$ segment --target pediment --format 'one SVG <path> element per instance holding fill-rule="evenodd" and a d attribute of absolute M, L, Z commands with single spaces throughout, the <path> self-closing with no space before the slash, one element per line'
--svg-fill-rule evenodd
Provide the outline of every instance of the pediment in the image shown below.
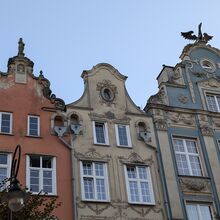
<path fill-rule="evenodd" d="M 209 88 L 220 88 L 220 80 L 216 78 L 212 77 L 214 78 L 210 78 L 206 80 L 199 81 L 198 84 L 199 86 Z"/>

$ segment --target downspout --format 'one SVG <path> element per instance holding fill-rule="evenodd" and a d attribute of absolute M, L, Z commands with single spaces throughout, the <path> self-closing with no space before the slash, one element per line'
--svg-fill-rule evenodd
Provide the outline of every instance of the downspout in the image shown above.
<path fill-rule="evenodd" d="M 171 210 L 169 198 L 167 186 L 165 176 L 164 168 L 162 163 L 162 159 L 160 147 L 158 135 L 155 124 L 153 121 L 155 136 L 157 148 L 156 153 L 159 168 L 161 183 L 162 181 L 162 185 L 164 201 L 165 208 L 168 219 L 168 220 L 172 220 L 172 212 Z M 152 118 L 152 115 L 151 116 Z"/>
<path fill-rule="evenodd" d="M 76 186 L 75 182 L 76 178 L 75 179 L 76 170 L 75 166 L 76 162 L 75 164 L 74 146 L 74 142 L 77 136 L 75 135 L 72 140 L 71 142 L 72 146 L 65 141 L 62 137 L 58 136 L 58 137 L 64 144 L 65 145 L 71 150 L 71 156 L 72 172 L 72 192 L 73 204 L 74 210 L 73 208 L 73 213 L 74 219 L 72 220 L 77 220 L 77 216 L 76 201 Z"/>

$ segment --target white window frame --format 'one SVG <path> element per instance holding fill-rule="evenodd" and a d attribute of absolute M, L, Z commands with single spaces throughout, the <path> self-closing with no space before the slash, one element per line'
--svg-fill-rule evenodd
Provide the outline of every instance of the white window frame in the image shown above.
<path fill-rule="evenodd" d="M 124 147 L 129 147 L 131 148 L 132 146 L 131 141 L 130 130 L 129 125 L 123 124 L 115 124 L 115 128 L 116 138 L 117 146 Z M 127 138 L 127 143 L 129 144 L 125 145 L 121 145 L 120 142 L 119 137 L 119 133 L 118 126 L 125 126 Z"/>
<path fill-rule="evenodd" d="M 37 137 L 40 136 L 40 117 L 38 116 L 32 115 L 28 115 L 28 122 L 27 129 L 28 127 L 27 134 L 29 136 Z M 30 118 L 37 118 L 37 135 L 34 135 L 30 134 Z"/>
<path fill-rule="evenodd" d="M 93 130 L 93 134 L 94 144 L 103 145 L 109 145 L 109 141 L 108 130 L 107 122 L 93 121 L 92 122 Z M 99 123 L 104 125 L 104 135 L 105 143 L 100 143 L 97 141 L 96 130 L 96 126 L 95 128 L 96 123 Z"/>
<path fill-rule="evenodd" d="M 205 207 L 209 208 L 210 218 L 212 220 L 213 220 L 213 216 L 212 212 L 211 207 L 209 204 L 205 204 L 193 203 L 186 203 L 186 209 L 188 218 L 189 218 L 188 214 L 189 215 L 187 208 L 188 210 L 187 206 L 195 206 L 196 208 L 196 212 L 199 218 L 199 220 L 208 220 L 204 218 L 202 213 L 201 210 L 201 206 L 205 206 Z"/>
<path fill-rule="evenodd" d="M 87 201 L 95 201 L 104 202 L 108 202 L 110 201 L 109 184 L 108 175 L 107 164 L 106 162 L 88 161 L 80 161 L 80 168 L 81 184 L 82 200 Z M 93 179 L 94 187 L 94 199 L 89 199 L 85 197 L 84 182 L 84 178 L 91 178 Z M 101 200 L 97 198 L 96 180 L 98 179 L 104 179 L 105 189 L 106 196 L 106 200 Z M 104 177 L 96 176 L 94 171 L 95 169 L 95 163 L 99 163 L 103 164 L 104 170 Z M 84 175 L 83 172 L 83 163 L 91 163 L 92 165 L 92 175 Z"/>
<path fill-rule="evenodd" d="M 155 205 L 155 201 L 153 188 L 151 176 L 150 167 L 146 165 L 137 165 L 127 164 L 125 165 L 124 166 L 124 170 L 126 185 L 127 194 L 128 198 L 128 202 L 132 204 L 138 204 L 151 205 Z M 131 196 L 130 192 L 129 181 L 136 181 L 138 185 L 138 195 L 140 199 L 140 202 L 134 201 L 133 202 Z M 142 194 L 141 189 L 141 182 L 147 182 L 149 186 L 150 195 L 151 199 L 151 202 L 144 202 L 142 197 L 141 194 Z M 137 178 L 129 178 L 128 175 L 127 171 L 127 167 L 130 167 L 128 166 L 133 166 L 136 168 L 137 174 Z M 148 179 L 143 179 L 139 178 L 139 174 L 138 167 L 144 167 L 146 170 Z"/>
<path fill-rule="evenodd" d="M 207 106 L 209 111 L 216 112 L 220 112 L 220 106 L 217 100 L 217 96 L 218 97 L 220 98 L 220 94 L 218 94 L 206 92 L 206 94 L 205 92 Z M 214 98 L 215 104 L 217 108 L 217 111 L 214 111 L 210 109 L 210 106 L 208 100 L 208 96 L 213 96 Z"/>
<path fill-rule="evenodd" d="M 43 171 L 48 170 L 52 171 L 52 193 L 47 193 L 47 195 L 57 195 L 57 187 L 56 170 L 56 157 L 52 156 L 52 168 L 43 168 L 42 165 L 42 158 L 45 156 L 49 156 L 47 155 L 37 155 L 35 156 L 40 156 L 40 167 L 30 167 L 30 156 L 33 156 L 31 155 L 27 155 L 26 158 L 26 183 L 28 187 L 29 190 L 34 194 L 38 194 L 39 192 L 43 192 L 44 194 L 43 187 Z M 41 191 L 37 192 L 32 192 L 30 188 L 30 172 L 31 168 L 33 170 L 39 170 L 39 190 Z"/>
<path fill-rule="evenodd" d="M 0 164 L 0 168 L 5 168 L 7 169 L 7 173 L 6 178 L 9 178 L 10 177 L 11 167 L 11 154 L 9 153 L 0 152 L 0 154 L 7 155 L 7 164 Z M 6 188 L 9 184 L 9 182 L 6 182 L 5 185 L 4 184 L 1 188 L 0 186 L 0 192 Z"/>
<path fill-rule="evenodd" d="M 11 134 L 12 132 L 12 113 L 6 112 L 0 112 L 0 133 L 5 134 Z M 3 132 L 2 129 L 2 115 L 4 114 L 11 116 L 10 117 L 10 127 L 9 132 Z"/>
<path fill-rule="evenodd" d="M 180 137 L 173 137 L 173 144 L 175 156 L 176 158 L 176 154 L 183 155 L 187 156 L 186 157 L 186 161 L 188 166 L 189 173 L 189 176 L 204 176 L 203 169 L 202 170 L 201 156 L 199 150 L 198 143 L 199 142 L 195 139 Z M 189 157 L 191 156 L 195 156 L 199 158 L 198 159 L 201 171 L 201 175 L 194 175 L 192 169 L 192 168 Z M 195 144 L 197 151 L 197 153 L 188 152 L 187 145 L 186 146 L 186 141 L 193 141 Z M 184 152 L 180 152 L 175 150 L 175 147 L 174 140 L 182 140 L 183 142 Z M 180 174 L 178 164 L 177 165 L 179 175 L 183 175 L 184 177 L 184 174 Z M 177 160 L 176 161 L 177 163 Z"/>

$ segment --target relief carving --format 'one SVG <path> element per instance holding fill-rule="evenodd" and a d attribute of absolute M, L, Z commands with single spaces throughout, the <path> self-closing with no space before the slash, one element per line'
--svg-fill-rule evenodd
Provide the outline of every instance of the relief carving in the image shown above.
<path fill-rule="evenodd" d="M 213 88 L 219 88 L 220 86 L 220 80 L 215 78 L 210 78 L 210 79 L 205 81 L 199 82 L 199 86 L 200 85 L 204 87 L 213 87 L 211 88 L 215 87 Z"/>
<path fill-rule="evenodd" d="M 213 136 L 214 132 L 212 127 L 211 127 L 207 124 L 203 124 L 205 125 L 201 125 L 200 128 L 203 135 L 208 136 Z"/>
<path fill-rule="evenodd" d="M 185 177 L 180 179 L 180 183 L 183 190 L 184 191 L 188 191 L 205 192 L 210 192 L 210 181 L 209 179 L 199 178 L 192 178 L 194 177 L 185 178 Z"/>
<path fill-rule="evenodd" d="M 167 123 L 165 119 L 160 118 L 156 118 L 155 120 L 154 118 L 154 122 L 157 130 L 161 130 L 166 131 L 167 129 Z"/>
<path fill-rule="evenodd" d="M 125 163 L 133 163 L 144 164 L 150 166 L 152 165 L 154 161 L 152 156 L 146 159 L 141 158 L 141 156 L 134 152 L 132 152 L 127 158 L 123 156 L 119 156 L 118 158 L 120 162 Z"/>
<path fill-rule="evenodd" d="M 187 125 L 188 126 L 193 125 L 195 124 L 195 120 L 194 116 L 189 114 L 185 114 L 173 112 L 172 113 L 170 112 L 168 113 L 166 114 L 168 114 L 168 118 L 171 122 L 171 123 L 183 125 Z"/>
<path fill-rule="evenodd" d="M 166 96 L 164 89 L 165 88 L 161 88 L 157 94 L 153 95 L 148 99 L 148 103 L 159 104 L 165 104 L 165 100 Z"/>
<path fill-rule="evenodd" d="M 182 75 L 182 69 L 179 67 L 173 71 L 170 75 L 168 81 L 169 83 L 174 84 L 180 85 L 184 85 L 184 81 Z"/>
<path fill-rule="evenodd" d="M 206 78 L 207 77 L 207 73 L 201 72 L 193 72 L 192 74 L 197 77 L 200 78 Z"/>
<path fill-rule="evenodd" d="M 101 155 L 101 154 L 97 152 L 95 148 L 90 148 L 87 152 L 83 153 L 77 152 L 75 151 L 74 153 L 76 154 L 74 154 L 77 159 L 80 160 L 92 159 L 92 160 L 96 159 L 97 160 L 108 160 L 112 157 L 109 155 Z"/>
<path fill-rule="evenodd" d="M 186 104 L 188 101 L 188 97 L 182 94 L 180 94 L 178 98 L 178 99 L 181 103 Z"/>

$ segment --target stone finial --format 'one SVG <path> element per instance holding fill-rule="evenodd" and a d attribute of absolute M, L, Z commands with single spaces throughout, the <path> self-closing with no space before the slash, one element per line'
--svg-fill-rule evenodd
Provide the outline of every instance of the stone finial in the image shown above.
<path fill-rule="evenodd" d="M 23 40 L 24 39 L 20 38 L 18 44 L 18 56 L 20 56 L 24 57 L 25 53 L 24 55 L 24 49 L 25 43 L 24 45 Z"/>

